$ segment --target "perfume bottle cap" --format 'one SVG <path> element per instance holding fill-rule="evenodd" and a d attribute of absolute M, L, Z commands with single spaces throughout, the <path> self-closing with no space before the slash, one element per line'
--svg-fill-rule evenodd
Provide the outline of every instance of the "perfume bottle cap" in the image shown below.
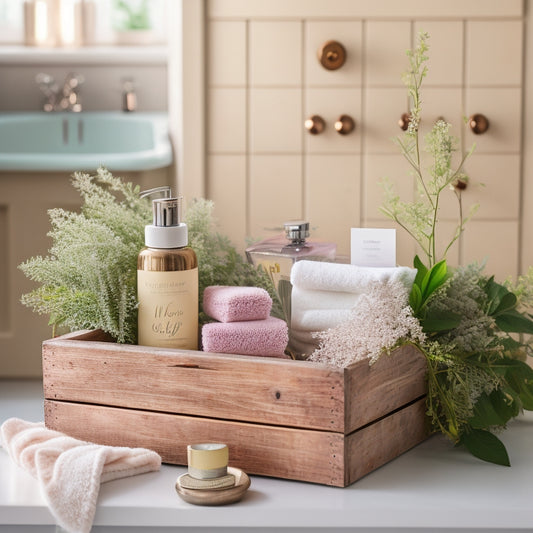
<path fill-rule="evenodd" d="M 288 239 L 296 243 L 300 243 L 305 242 L 305 240 L 309 235 L 309 222 L 301 220 L 297 220 L 293 221 L 289 221 L 284 223 L 285 234 Z"/>
<path fill-rule="evenodd" d="M 181 212 L 181 205 L 182 197 L 177 198 L 161 198 L 153 200 L 153 224 L 145 226 L 145 245 L 151 248 L 162 248 L 166 249 L 173 248 L 180 248 L 188 245 L 188 232 L 186 224 L 180 222 Z"/>

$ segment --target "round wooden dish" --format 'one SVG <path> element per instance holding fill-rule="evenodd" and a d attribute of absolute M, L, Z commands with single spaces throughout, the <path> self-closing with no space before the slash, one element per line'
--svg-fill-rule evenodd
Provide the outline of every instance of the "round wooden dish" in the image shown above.
<path fill-rule="evenodd" d="M 246 473 L 239 469 L 232 467 L 228 467 L 228 474 L 235 475 L 235 485 L 231 487 L 222 489 L 211 489 L 207 490 L 197 489 L 188 489 L 181 487 L 178 477 L 175 487 L 178 494 L 184 501 L 192 504 L 199 505 L 213 506 L 234 503 L 240 500 L 250 485 L 250 480 Z"/>

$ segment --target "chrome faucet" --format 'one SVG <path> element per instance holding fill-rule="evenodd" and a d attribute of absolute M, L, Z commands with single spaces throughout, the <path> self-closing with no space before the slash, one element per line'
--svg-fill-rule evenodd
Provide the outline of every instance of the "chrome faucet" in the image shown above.
<path fill-rule="evenodd" d="M 65 111 L 78 112 L 82 111 L 82 107 L 80 97 L 80 85 L 84 82 L 84 78 L 81 74 L 71 73 L 67 74 L 62 87 L 59 86 L 51 75 L 44 73 L 38 73 L 35 80 L 39 87 L 45 98 L 43 106 L 43 110 L 47 112 L 58 111 Z"/>

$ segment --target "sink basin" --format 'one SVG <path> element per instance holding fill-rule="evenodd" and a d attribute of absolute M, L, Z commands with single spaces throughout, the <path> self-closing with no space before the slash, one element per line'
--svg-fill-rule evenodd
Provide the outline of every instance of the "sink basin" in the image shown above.
<path fill-rule="evenodd" d="M 92 170 L 103 165 L 109 170 L 129 171 L 146 170 L 165 167 L 171 164 L 173 158 L 171 145 L 168 133 L 168 121 L 166 113 L 148 113 L 92 112 L 72 113 L 19 112 L 15 113 L 0 113 L 0 170 L 39 171 L 63 171 Z"/>

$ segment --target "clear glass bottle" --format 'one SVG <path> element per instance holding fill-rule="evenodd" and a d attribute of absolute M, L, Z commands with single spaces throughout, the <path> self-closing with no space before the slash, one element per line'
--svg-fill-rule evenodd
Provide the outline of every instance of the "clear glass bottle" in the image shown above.
<path fill-rule="evenodd" d="M 246 253 L 248 261 L 257 267 L 261 266 L 271 278 L 275 289 L 279 297 L 288 323 L 290 319 L 290 295 L 291 291 L 290 276 L 291 268 L 296 261 L 303 260 L 328 261 L 333 262 L 336 257 L 336 244 L 332 243 L 310 240 L 306 240 L 309 236 L 309 222 L 301 220 L 284 222 L 285 234 L 266 239 L 247 248 Z"/>

